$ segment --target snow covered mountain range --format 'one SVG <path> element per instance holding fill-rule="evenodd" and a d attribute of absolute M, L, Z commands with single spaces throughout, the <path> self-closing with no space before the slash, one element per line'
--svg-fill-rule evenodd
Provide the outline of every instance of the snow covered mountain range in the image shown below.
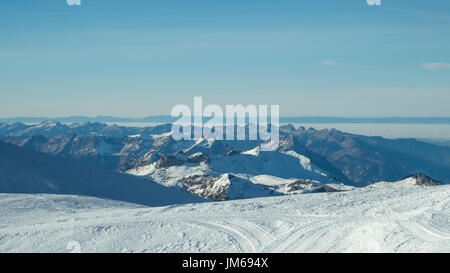
<path fill-rule="evenodd" d="M 210 202 L 185 192 L 165 187 L 139 178 L 99 168 L 71 159 L 67 159 L 0 142 L 0 252 L 234 252 L 448 252 L 450 248 L 450 187 L 421 174 L 405 178 L 397 182 L 378 182 L 365 187 L 357 188 L 350 186 L 323 184 L 319 187 L 311 180 L 293 180 L 261 175 L 255 176 L 248 180 L 229 174 L 223 174 L 218 178 L 193 175 L 184 177 L 185 186 L 193 186 L 187 190 L 198 195 L 204 195 L 215 200 L 263 197 L 223 202 Z M 307 162 L 297 161 L 302 164 L 302 171 L 310 171 L 309 175 L 327 176 Z M 281 196 L 284 191 L 291 189 L 302 191 L 308 190 L 322 193 Z M 256 149 L 233 156 L 262 155 Z M 192 157 L 185 155 L 178 160 L 198 160 L 198 156 Z M 246 167 L 238 168 L 234 165 L 236 172 L 246 171 Z M 272 155 L 264 155 L 261 160 L 270 159 Z M 150 171 L 151 166 L 144 166 L 141 170 Z M 303 159 L 292 153 L 293 158 Z M 208 168 L 216 167 L 213 162 Z M 253 164 L 263 164 L 256 160 Z M 286 161 L 294 160 L 287 156 Z"/>
<path fill-rule="evenodd" d="M 203 139 L 176 142 L 170 137 L 170 125 L 141 128 L 130 128 L 100 124 L 65 125 L 52 122 L 37 125 L 1 124 L 0 162 L 0 252 L 111 252 L 448 252 L 450 248 L 450 187 L 447 183 L 448 150 L 444 147 L 412 140 L 390 140 L 353 135 L 333 130 L 316 130 L 284 126 L 279 150 L 270 152 L 261 151 L 256 141 L 211 141 Z M 443 178 L 440 183 L 419 171 Z M 367 175 L 375 180 L 360 182 Z M 230 200 L 226 202 L 210 202 L 206 200 Z M 401 178 L 401 174 L 419 172 Z M 389 163 L 401 168 L 395 171 Z M 391 180 L 379 178 L 399 177 Z"/>
<path fill-rule="evenodd" d="M 386 139 L 379 137 L 369 137 L 351 134 L 335 130 L 318 130 L 286 125 L 280 127 L 280 146 L 275 152 L 259 151 L 259 141 L 227 141 L 199 139 L 176 141 L 170 135 L 171 124 L 165 124 L 149 127 L 129 127 L 96 123 L 63 124 L 52 120 L 33 125 L 0 123 L 0 139 L 11 144 L 68 159 L 74 159 L 88 165 L 122 172 L 170 187 L 174 187 L 211 200 L 225 200 L 304 193 L 340 191 L 366 186 L 382 181 L 398 181 L 417 173 L 424 173 L 444 182 L 450 181 L 450 147 L 436 145 L 411 139 Z"/>

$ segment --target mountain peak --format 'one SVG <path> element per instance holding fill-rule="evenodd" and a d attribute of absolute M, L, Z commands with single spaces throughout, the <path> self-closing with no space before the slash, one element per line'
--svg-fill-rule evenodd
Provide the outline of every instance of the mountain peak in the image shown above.
<path fill-rule="evenodd" d="M 404 178 L 405 179 L 413 179 L 416 181 L 416 185 L 425 186 L 430 186 L 443 185 L 444 183 L 440 181 L 434 179 L 428 176 L 423 173 L 420 172 Z"/>

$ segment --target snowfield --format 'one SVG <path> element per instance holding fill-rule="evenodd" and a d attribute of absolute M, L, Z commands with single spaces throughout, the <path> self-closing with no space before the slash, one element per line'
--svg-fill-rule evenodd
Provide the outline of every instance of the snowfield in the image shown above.
<path fill-rule="evenodd" d="M 356 189 L 348 192 L 307 194 L 229 201 L 165 206 L 161 207 L 146 207 L 118 201 L 70 195 L 10 194 L 0 194 L 0 252 L 68 252 L 72 251 L 93 252 L 450 252 L 450 185 L 430 187 L 384 187 L 372 189 Z"/>

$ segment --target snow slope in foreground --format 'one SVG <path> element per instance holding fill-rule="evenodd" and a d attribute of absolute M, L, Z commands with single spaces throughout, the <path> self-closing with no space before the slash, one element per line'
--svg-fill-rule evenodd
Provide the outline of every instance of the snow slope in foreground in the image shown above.
<path fill-rule="evenodd" d="M 450 252 L 450 185 L 431 187 L 363 189 L 346 192 L 309 194 L 209 203 L 190 204 L 151 208 L 115 201 L 76 196 L 44 195 L 0 194 L 0 252 L 68 252 L 67 247 L 78 243 L 82 252 Z"/>

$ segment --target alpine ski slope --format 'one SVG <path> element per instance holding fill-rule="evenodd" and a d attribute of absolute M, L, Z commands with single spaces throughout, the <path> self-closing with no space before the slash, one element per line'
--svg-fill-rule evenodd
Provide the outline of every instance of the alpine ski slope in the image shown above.
<path fill-rule="evenodd" d="M 374 189 L 358 189 L 346 192 L 305 194 L 231 201 L 148 207 L 117 201 L 71 195 L 13 194 L 0 194 L 0 252 L 450 252 L 450 185 L 430 187 L 382 187 Z"/>

